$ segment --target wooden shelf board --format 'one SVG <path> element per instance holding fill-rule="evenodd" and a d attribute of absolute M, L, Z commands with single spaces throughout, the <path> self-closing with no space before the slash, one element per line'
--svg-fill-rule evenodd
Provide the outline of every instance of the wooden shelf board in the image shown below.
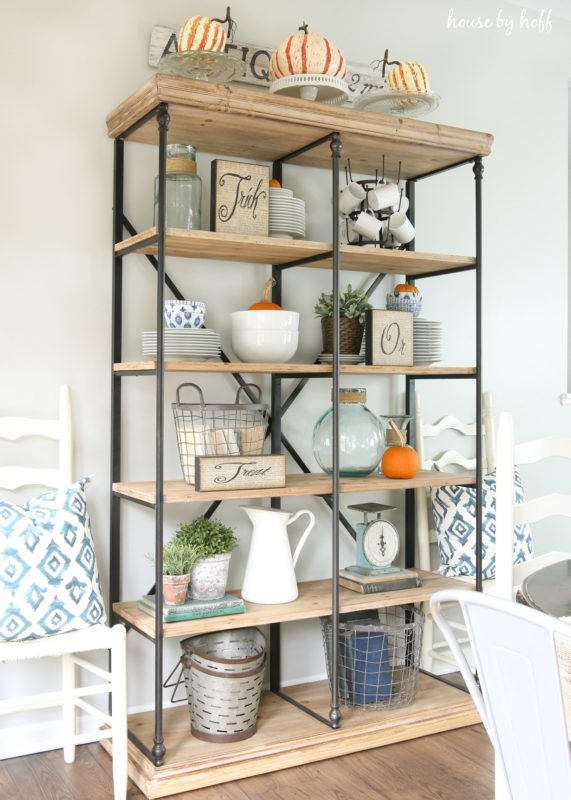
<path fill-rule="evenodd" d="M 172 228 L 166 230 L 166 255 L 189 258 L 280 265 L 301 259 L 318 257 L 332 251 L 332 244 L 302 240 L 284 240 L 269 237 Z M 380 272 L 421 277 L 423 273 L 429 273 L 453 270 L 464 270 L 476 266 L 474 257 L 435 254 L 412 251 L 359 247 L 348 245 L 340 245 L 340 265 L 342 269 L 351 271 Z M 119 254 L 127 251 L 157 256 L 156 228 L 149 228 L 115 245 L 115 251 Z M 333 265 L 330 257 L 303 265 L 312 268 L 330 269 Z"/>
<path fill-rule="evenodd" d="M 265 363 L 224 362 L 216 360 L 202 362 L 182 361 L 165 361 L 165 372 L 230 373 L 261 374 L 277 374 L 294 377 L 300 375 L 332 375 L 332 365 L 326 364 Z M 370 375 L 453 376 L 463 375 L 470 377 L 476 375 L 476 367 L 436 367 L 414 366 L 410 367 L 390 366 L 368 366 L 364 364 L 356 365 L 341 365 L 341 373 L 349 375 Z M 156 370 L 156 360 L 115 363 L 113 368 L 115 373 L 126 375 L 135 375 L 154 374 Z"/>
<path fill-rule="evenodd" d="M 147 797 L 157 798 L 356 752 L 479 723 L 480 719 L 469 694 L 424 675 L 419 675 L 418 697 L 408 706 L 389 710 L 371 711 L 341 707 L 342 718 L 340 727 L 334 730 L 306 714 L 285 700 L 268 692 L 263 693 L 258 718 L 257 732 L 251 738 L 235 743 L 208 743 L 196 739 L 190 735 L 189 712 L 187 706 L 164 710 L 164 732 L 167 751 L 164 766 L 156 767 L 129 741 L 129 775 Z M 322 681 L 286 689 L 289 695 L 315 709 L 326 717 L 329 713 L 329 693 L 327 683 Z M 151 711 L 129 717 L 129 729 L 149 748 L 153 745 L 154 716 Z M 102 740 L 102 746 L 110 753 L 110 740 Z"/>
<path fill-rule="evenodd" d="M 136 122 L 162 102 L 168 103 L 170 119 L 168 135 L 170 142 L 191 143 L 199 150 L 258 161 L 274 161 L 335 131 L 342 135 L 343 159 L 351 158 L 353 172 L 370 172 L 379 167 L 381 156 L 385 156 L 388 177 L 394 177 L 402 160 L 401 178 L 414 177 L 473 158 L 490 154 L 493 139 L 491 135 L 404 117 L 385 115 L 280 96 L 234 84 L 221 85 L 158 73 L 122 103 L 107 118 L 108 135 L 112 137 L 122 136 Z M 331 167 L 330 143 L 326 143 L 301 155 L 294 163 L 327 168 Z M 157 122 L 154 116 L 129 136 L 134 141 L 156 144 L 158 140 Z"/>
<path fill-rule="evenodd" d="M 274 605 L 266 605 L 247 603 L 247 611 L 241 614 L 170 623 L 163 625 L 163 634 L 165 638 L 190 636 L 219 630 L 221 625 L 225 628 L 239 628 L 311 619 L 331 614 L 331 580 L 321 580 L 299 583 L 299 597 L 293 602 Z M 423 585 L 418 588 L 365 595 L 340 587 L 340 613 L 387 607 L 398 604 L 425 602 L 437 591 L 456 588 L 472 588 L 470 584 L 433 573 L 419 571 Z M 139 609 L 136 601 L 115 603 L 113 609 L 119 618 L 151 639 L 155 638 L 154 617 Z"/>
<path fill-rule="evenodd" d="M 217 500 L 239 500 L 275 497 L 325 495 L 331 494 L 332 482 L 330 476 L 321 473 L 287 474 L 285 487 L 269 489 L 197 492 L 194 487 L 182 480 L 165 480 L 163 497 L 165 503 L 211 502 Z M 460 474 L 430 470 L 419 470 L 414 479 L 396 480 L 374 475 L 361 478 L 340 478 L 340 493 L 374 492 L 449 485 L 475 485 L 475 472 L 467 472 Z M 122 497 L 150 505 L 155 504 L 155 481 L 138 481 L 136 482 L 119 482 L 113 484 L 113 492 Z"/>

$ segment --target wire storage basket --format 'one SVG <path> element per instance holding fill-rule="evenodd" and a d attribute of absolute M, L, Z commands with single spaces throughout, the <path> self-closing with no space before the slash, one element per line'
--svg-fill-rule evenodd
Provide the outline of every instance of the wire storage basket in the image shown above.
<path fill-rule="evenodd" d="M 341 615 L 339 625 L 339 699 L 342 704 L 372 710 L 382 708 L 393 708 L 410 704 L 414 699 L 417 692 L 424 614 L 420 609 L 407 606 L 396 606 L 369 613 L 359 612 L 348 615 Z M 323 617 L 321 621 L 328 675 L 331 683 L 332 643 L 332 617 Z"/>
<path fill-rule="evenodd" d="M 255 384 L 245 384 L 238 389 L 234 404 L 208 404 L 204 402 L 203 392 L 197 384 L 186 383 L 179 386 L 176 391 L 176 402 L 172 403 L 180 460 L 184 478 L 187 483 L 195 485 L 195 456 L 240 455 L 258 455 L 262 453 L 269 419 L 267 406 L 260 403 L 261 389 Z M 191 387 L 198 393 L 199 403 L 181 403 L 181 389 Z M 247 388 L 257 393 L 257 402 L 240 402 L 240 393 Z"/>
<path fill-rule="evenodd" d="M 264 635 L 256 627 L 235 630 L 222 631 L 187 638 L 181 642 L 183 653 L 181 660 L 191 719 L 191 733 L 198 739 L 214 742 L 220 741 L 233 742 L 248 738 L 256 732 L 258 710 L 263 684 L 266 656 L 266 643 Z"/>

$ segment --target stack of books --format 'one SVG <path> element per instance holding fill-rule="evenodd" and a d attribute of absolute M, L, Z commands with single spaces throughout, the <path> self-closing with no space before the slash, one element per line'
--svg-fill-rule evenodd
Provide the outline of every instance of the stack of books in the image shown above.
<path fill-rule="evenodd" d="M 167 623 L 209 617 L 243 613 L 246 607 L 242 599 L 233 595 L 227 594 L 217 600 L 187 600 L 184 604 L 172 605 L 163 603 L 163 622 Z M 155 595 L 144 595 L 138 600 L 138 605 L 141 610 L 151 615 L 155 616 Z"/>
<path fill-rule="evenodd" d="M 401 590 L 421 587 L 421 581 L 418 575 L 414 570 L 401 568 L 391 568 L 384 573 L 370 574 L 358 567 L 352 566 L 339 571 L 339 585 L 343 587 L 363 594 Z"/>

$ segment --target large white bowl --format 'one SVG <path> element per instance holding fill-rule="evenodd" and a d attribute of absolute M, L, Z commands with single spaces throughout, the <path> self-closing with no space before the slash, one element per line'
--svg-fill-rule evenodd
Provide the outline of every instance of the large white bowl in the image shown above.
<path fill-rule="evenodd" d="M 231 313 L 231 323 L 233 331 L 244 330 L 272 330 L 297 331 L 299 326 L 299 313 L 294 311 L 278 310 L 246 310 Z"/>
<path fill-rule="evenodd" d="M 232 330 L 232 348 L 242 362 L 285 363 L 293 357 L 297 349 L 299 336 L 298 331 L 282 330 L 268 330 L 259 329 L 255 330 Z"/>

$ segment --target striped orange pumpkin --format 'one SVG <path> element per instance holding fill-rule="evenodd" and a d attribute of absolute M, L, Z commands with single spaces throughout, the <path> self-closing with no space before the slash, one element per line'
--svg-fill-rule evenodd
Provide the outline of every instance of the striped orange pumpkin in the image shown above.
<path fill-rule="evenodd" d="M 428 92 L 430 87 L 426 71 L 420 63 L 416 62 L 408 61 L 394 67 L 389 73 L 387 77 L 387 83 L 390 89 L 399 91 L 418 92 Z"/>
<path fill-rule="evenodd" d="M 226 41 L 226 32 L 220 23 L 204 16 L 194 16 L 186 21 L 181 28 L 178 37 L 178 52 L 195 51 L 200 50 L 218 52 L 223 52 Z"/>
<path fill-rule="evenodd" d="M 330 42 L 327 38 L 312 32 L 307 33 L 300 31 L 284 40 L 274 52 L 270 60 L 269 71 L 271 81 L 288 75 L 299 74 L 324 74 L 344 79 L 346 72 L 346 64 L 344 56 L 337 47 Z"/>

